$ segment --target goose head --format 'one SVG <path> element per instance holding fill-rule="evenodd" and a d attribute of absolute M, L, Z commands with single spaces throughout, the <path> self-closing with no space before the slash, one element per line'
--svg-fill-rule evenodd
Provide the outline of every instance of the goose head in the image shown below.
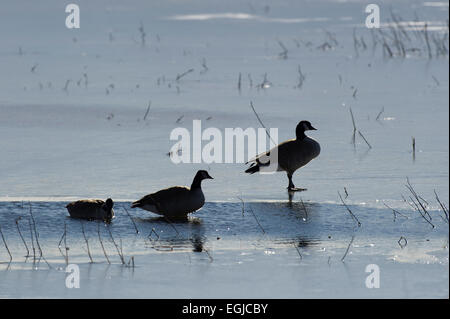
<path fill-rule="evenodd" d="M 104 211 L 105 209 L 106 214 L 106 218 L 107 220 L 111 220 L 113 217 L 113 213 L 112 211 L 114 204 L 113 200 L 111 198 L 107 198 L 103 206 Z"/>
<path fill-rule="evenodd" d="M 297 126 L 296 129 L 296 135 L 297 139 L 302 139 L 306 136 L 304 133 L 305 131 L 312 130 L 317 130 L 317 129 L 313 127 L 309 121 L 300 121 Z"/>
<path fill-rule="evenodd" d="M 210 176 L 207 171 L 203 170 L 199 170 L 196 174 L 194 178 L 193 182 L 191 186 L 191 189 L 196 188 L 201 186 L 201 181 L 205 179 L 212 179 L 214 178 Z"/>

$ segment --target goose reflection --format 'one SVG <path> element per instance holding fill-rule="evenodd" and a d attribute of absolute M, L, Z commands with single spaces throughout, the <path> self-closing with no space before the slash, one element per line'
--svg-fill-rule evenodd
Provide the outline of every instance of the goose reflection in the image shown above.
<path fill-rule="evenodd" d="M 207 239 L 203 236 L 193 233 L 190 239 L 193 249 L 193 252 L 203 252 L 204 250 L 204 244 L 206 240 Z"/>
<path fill-rule="evenodd" d="M 303 248 L 308 247 L 314 245 L 318 243 L 318 240 L 316 239 L 304 237 L 295 237 L 297 238 L 293 238 L 293 242 L 296 247 Z"/>
<path fill-rule="evenodd" d="M 204 252 L 204 245 L 207 239 L 205 232 L 205 228 L 202 222 L 201 218 L 189 216 L 184 218 L 169 218 L 162 216 L 152 217 L 141 220 L 147 222 L 152 226 L 149 237 L 148 237 L 152 243 L 154 249 L 169 251 L 176 250 L 191 249 L 195 252 Z M 167 227 L 171 227 L 173 231 L 166 231 Z"/>

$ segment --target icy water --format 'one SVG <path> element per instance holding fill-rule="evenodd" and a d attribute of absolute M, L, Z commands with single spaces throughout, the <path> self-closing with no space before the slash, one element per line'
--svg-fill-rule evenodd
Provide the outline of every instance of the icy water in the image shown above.
<path fill-rule="evenodd" d="M 300 298 L 369 297 L 448 298 L 448 221 L 433 191 L 448 208 L 449 192 L 448 55 L 437 50 L 440 38 L 448 50 L 448 2 L 384 1 L 380 3 L 383 36 L 365 29 L 364 1 L 279 1 L 271 3 L 224 1 L 129 1 L 126 5 L 119 1 L 80 1 L 81 29 L 71 31 L 64 26 L 64 4 L 56 1 L 30 5 L 24 11 L 22 0 L 2 5 L 0 12 L 0 88 L 0 227 L 13 258 L 11 264 L 4 242 L 0 240 L 0 297 L 147 298 L 233 297 Z M 309 190 L 295 195 L 289 204 L 285 173 L 246 176 L 244 164 L 173 164 L 167 154 L 176 141 L 169 140 L 171 130 L 180 126 L 192 131 L 192 120 L 202 120 L 202 128 L 260 127 L 250 107 L 251 100 L 266 127 L 278 128 L 279 141 L 294 137 L 297 122 L 307 119 L 319 130 L 309 134 L 321 144 L 321 155 L 294 174 L 294 183 Z M 128 209 L 130 201 L 169 185 L 190 185 L 197 169 L 207 169 L 214 179 L 202 183 L 207 202 L 203 209 L 185 221 L 167 222 L 145 211 Z M 115 243 L 122 246 L 125 264 L 133 257 L 136 266 L 123 265 L 106 226 L 91 222 L 83 223 L 94 263 L 90 263 L 80 221 L 69 219 L 64 205 L 74 199 L 112 197 L 116 202 L 116 219 L 109 225 Z M 391 10 L 404 21 L 406 57 L 399 56 L 390 31 Z M 81 289 L 65 288 L 66 245 L 68 249 L 68 263 L 80 266 Z M 44 258 L 34 260 L 30 232 L 30 204 Z M 366 288 L 366 266 L 374 263 L 380 267 L 380 288 Z M 423 218 L 412 202 L 410 191 L 405 186 L 408 177 L 429 214 Z M 427 22 L 433 55 L 429 60 L 425 42 L 419 31 Z M 381 39 L 386 39 L 395 55 L 390 59 L 383 50 Z M 14 221 L 21 217 L 18 223 L 31 255 L 26 259 L 26 249 Z M 371 146 L 356 132 L 354 144 L 351 107 L 357 127 Z M 358 225 L 339 198 L 338 192 L 362 225 Z M 107 262 L 99 241 L 99 233 L 111 263 Z M 67 241 L 58 247 L 66 223 Z M 299 88 L 299 65 L 305 80 Z M 176 81 L 177 76 L 193 68 L 191 72 Z M 140 25 L 145 33 L 145 44 L 141 39 Z M 412 153 L 412 137 L 416 142 L 416 152 Z M 150 112 L 143 120 L 150 100 Z"/>
<path fill-rule="evenodd" d="M 439 212 L 431 212 L 437 226 L 433 229 L 417 214 L 405 212 L 395 219 L 391 210 L 349 206 L 357 215 L 362 226 L 358 227 L 344 207 L 335 204 L 270 202 L 229 203 L 220 202 L 207 203 L 203 209 L 185 221 L 167 221 L 160 217 L 149 217 L 146 213 L 130 210 L 132 221 L 120 206 L 128 207 L 130 203 L 117 203 L 117 217 L 110 226 L 111 235 L 102 223 L 75 220 L 66 216 L 63 202 L 34 202 L 32 206 L 44 260 L 39 258 L 38 245 L 34 243 L 38 259 L 34 259 L 29 224 L 20 219 L 19 226 L 32 256 L 26 258 L 26 250 L 14 222 L 20 216 L 29 216 L 29 203 L 10 202 L 1 204 L 2 227 L 14 259 L 12 263 L 1 265 L 1 297 L 106 297 L 126 297 L 145 298 L 176 297 L 180 298 L 199 297 L 203 298 L 220 297 L 228 298 L 241 297 L 287 298 L 308 297 L 445 297 L 448 292 L 448 224 L 439 220 Z M 77 264 L 80 268 L 80 289 L 65 288 L 66 257 L 69 264 Z M 377 264 L 380 268 L 381 276 L 380 289 L 368 289 L 365 285 L 367 264 Z M 93 263 L 89 258 L 82 226 L 86 235 Z M 61 240 L 65 222 L 67 231 L 65 240 Z M 114 242 L 123 254 L 124 266 Z M 105 248 L 106 256 L 101 247 L 101 241 Z M 8 259 L 2 251 L 2 259 Z M 134 268 L 130 261 L 133 256 Z"/>

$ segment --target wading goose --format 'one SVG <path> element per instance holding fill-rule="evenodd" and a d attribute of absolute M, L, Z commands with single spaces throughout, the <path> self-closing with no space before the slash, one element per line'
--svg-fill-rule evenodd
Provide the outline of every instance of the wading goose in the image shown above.
<path fill-rule="evenodd" d="M 201 186 L 202 179 L 214 179 L 204 170 L 199 170 L 196 174 L 191 185 L 191 188 L 180 186 L 176 186 L 159 191 L 145 196 L 139 200 L 132 203 L 131 207 L 133 208 L 137 207 L 157 214 L 169 217 L 182 217 L 198 210 L 204 205 L 205 199 Z"/>
<path fill-rule="evenodd" d="M 259 171 L 262 168 L 268 167 L 269 165 L 273 166 L 276 171 L 285 171 L 289 180 L 288 191 L 299 191 L 307 189 L 296 188 L 292 181 L 292 176 L 295 171 L 305 165 L 320 154 L 320 146 L 318 142 L 311 138 L 305 135 L 305 131 L 310 130 L 316 130 L 309 121 L 300 121 L 296 128 L 296 139 L 292 139 L 279 144 L 267 152 L 261 154 L 249 161 L 253 164 L 244 172 L 252 174 Z M 270 162 L 271 161 L 277 161 L 276 163 Z M 272 151 L 272 158 L 270 156 Z"/>
<path fill-rule="evenodd" d="M 72 218 L 77 218 L 81 219 L 111 221 L 114 217 L 114 213 L 113 206 L 114 204 L 113 199 L 109 198 L 105 201 L 97 199 L 83 200 L 79 200 L 68 204 L 66 207 L 69 213 Z"/>

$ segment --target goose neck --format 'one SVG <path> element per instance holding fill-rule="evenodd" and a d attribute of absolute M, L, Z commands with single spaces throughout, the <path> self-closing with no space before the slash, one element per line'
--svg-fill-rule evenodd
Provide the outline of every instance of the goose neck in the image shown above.
<path fill-rule="evenodd" d="M 191 185 L 191 190 L 201 188 L 201 184 L 202 180 L 201 177 L 197 176 L 196 175 Z"/>
<path fill-rule="evenodd" d="M 308 136 L 306 136 L 304 131 L 302 129 L 301 131 L 297 131 L 296 134 L 296 138 L 299 142 L 300 141 L 306 138 Z"/>

